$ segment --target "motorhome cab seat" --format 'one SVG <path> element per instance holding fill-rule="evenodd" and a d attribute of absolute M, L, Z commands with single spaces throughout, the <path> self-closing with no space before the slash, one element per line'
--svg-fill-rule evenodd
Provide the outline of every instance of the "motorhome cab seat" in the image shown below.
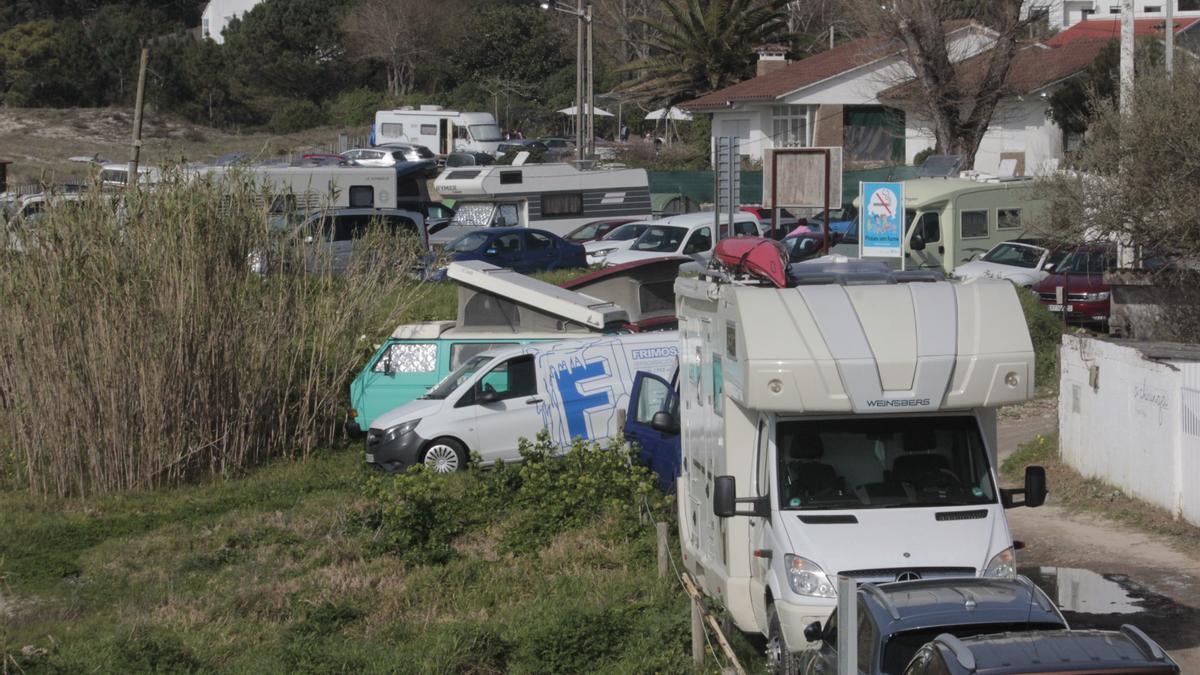
<path fill-rule="evenodd" d="M 904 454 L 895 458 L 890 479 L 903 484 L 908 484 L 918 491 L 950 487 L 962 488 L 952 471 L 946 456 L 936 453 L 937 439 L 932 429 L 909 429 L 902 434 Z"/>
<path fill-rule="evenodd" d="M 840 493 L 843 482 L 832 465 L 818 461 L 824 456 L 824 446 L 818 434 L 808 431 L 800 431 L 792 437 L 789 448 L 790 460 L 787 465 L 789 499 L 800 499 L 802 503 L 807 503 L 818 497 Z"/>

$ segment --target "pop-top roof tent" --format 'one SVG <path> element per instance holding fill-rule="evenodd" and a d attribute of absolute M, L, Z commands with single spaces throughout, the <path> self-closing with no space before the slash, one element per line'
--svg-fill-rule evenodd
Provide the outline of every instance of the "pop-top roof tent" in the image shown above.
<path fill-rule="evenodd" d="M 891 272 L 881 265 L 832 256 L 790 266 L 791 284 L 783 288 L 682 277 L 675 284 L 682 318 L 691 304 L 703 315 L 715 302 L 731 327 L 729 361 L 724 367 L 724 388 L 731 398 L 747 408 L 791 413 L 915 413 L 990 407 L 1023 401 L 1033 395 L 1034 353 L 1021 308 L 1011 283 L 989 280 L 963 282 L 936 281 L 934 275 Z"/>
<path fill-rule="evenodd" d="M 564 283 L 562 288 L 586 293 L 625 308 L 631 322 L 639 322 L 675 316 L 674 282 L 678 276 L 680 266 L 693 260 L 690 256 L 666 256 L 659 258 L 641 260 L 600 269 Z"/>

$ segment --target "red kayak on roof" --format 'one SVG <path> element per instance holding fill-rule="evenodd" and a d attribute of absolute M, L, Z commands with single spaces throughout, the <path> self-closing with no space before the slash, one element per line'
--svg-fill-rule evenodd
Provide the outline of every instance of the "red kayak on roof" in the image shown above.
<path fill-rule="evenodd" d="M 722 264 L 736 273 L 744 273 L 769 282 L 779 289 L 787 285 L 787 269 L 789 257 L 785 247 L 779 241 L 758 237 L 735 237 L 718 241 L 714 254 Z"/>

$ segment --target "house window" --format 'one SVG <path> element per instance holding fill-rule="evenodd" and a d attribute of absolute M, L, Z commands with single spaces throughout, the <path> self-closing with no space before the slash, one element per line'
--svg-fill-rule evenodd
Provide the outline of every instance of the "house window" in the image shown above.
<path fill-rule="evenodd" d="M 202 35 L 205 39 L 211 37 L 210 30 L 210 20 L 206 17 L 202 19 Z"/>
<path fill-rule="evenodd" d="M 1161 13 L 1163 9 L 1161 5 L 1157 5 L 1153 6 L 1148 5 L 1143 7 L 1143 13 L 1150 13 L 1154 14 Z"/>
<path fill-rule="evenodd" d="M 799 105 L 772 106 L 772 137 L 775 147 L 808 147 L 808 111 L 807 106 Z"/>
<path fill-rule="evenodd" d="M 567 194 L 551 194 L 543 196 L 541 202 L 541 212 L 543 216 L 579 215 L 583 212 L 582 193 L 569 193 Z"/>
<path fill-rule="evenodd" d="M 988 236 L 988 211 L 984 210 L 960 211 L 960 236 L 963 238 L 979 238 Z"/>

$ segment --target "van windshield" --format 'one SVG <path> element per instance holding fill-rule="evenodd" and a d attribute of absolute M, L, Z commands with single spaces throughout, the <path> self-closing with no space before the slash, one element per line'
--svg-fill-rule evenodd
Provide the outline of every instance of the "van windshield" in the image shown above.
<path fill-rule="evenodd" d="M 487 227 L 491 224 L 494 211 L 496 207 L 494 203 L 486 202 L 456 203 L 456 210 L 450 225 L 455 225 L 479 227 Z"/>
<path fill-rule="evenodd" d="M 620 226 L 612 231 L 602 238 L 603 240 L 620 241 L 635 239 L 650 225 L 642 223 L 631 223 Z"/>
<path fill-rule="evenodd" d="M 995 503 L 996 495 L 986 453 L 975 419 L 969 416 L 881 417 L 874 419 L 845 419 L 810 421 L 781 421 L 776 432 L 781 507 L 785 509 L 843 509 L 958 506 Z"/>
<path fill-rule="evenodd" d="M 444 378 L 421 398 L 437 400 L 445 399 L 452 393 L 465 381 L 472 377 L 479 369 L 492 360 L 492 356 L 478 355 L 467 360 Z"/>
<path fill-rule="evenodd" d="M 632 250 L 641 251 L 648 251 L 665 252 L 677 250 L 688 233 L 688 228 L 675 226 L 663 226 L 655 225 L 647 228 L 632 246 Z"/>

